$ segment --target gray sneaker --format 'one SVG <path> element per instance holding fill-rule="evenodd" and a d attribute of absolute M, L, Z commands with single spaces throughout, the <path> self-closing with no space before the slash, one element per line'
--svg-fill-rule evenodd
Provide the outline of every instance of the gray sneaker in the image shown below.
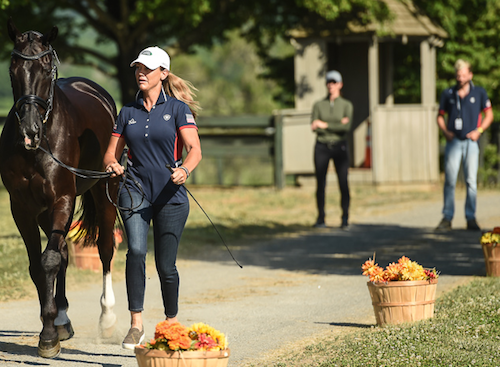
<path fill-rule="evenodd" d="M 144 331 L 144 327 L 142 327 L 142 331 L 136 328 L 130 328 L 127 335 L 124 339 L 122 343 L 122 348 L 132 350 L 134 350 L 135 346 L 137 346 L 141 344 L 144 339 L 145 335 Z"/>

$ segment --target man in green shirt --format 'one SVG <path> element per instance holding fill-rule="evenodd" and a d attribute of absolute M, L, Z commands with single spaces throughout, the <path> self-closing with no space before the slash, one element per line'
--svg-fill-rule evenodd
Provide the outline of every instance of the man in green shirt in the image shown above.
<path fill-rule="evenodd" d="M 341 96 L 341 90 L 343 86 L 342 76 L 337 70 L 331 70 L 326 75 L 326 83 L 329 94 L 324 100 L 319 101 L 314 104 L 311 119 L 311 128 L 317 135 L 314 156 L 315 170 L 317 182 L 317 187 L 316 196 L 318 211 L 318 217 L 314 227 L 320 228 L 326 227 L 325 220 L 325 199 L 326 177 L 329 161 L 333 159 L 338 179 L 341 196 L 342 217 L 341 228 L 348 229 L 349 205 L 350 197 L 349 193 L 348 180 L 349 158 L 348 152 L 347 135 L 351 127 L 353 108 L 352 103 Z"/>

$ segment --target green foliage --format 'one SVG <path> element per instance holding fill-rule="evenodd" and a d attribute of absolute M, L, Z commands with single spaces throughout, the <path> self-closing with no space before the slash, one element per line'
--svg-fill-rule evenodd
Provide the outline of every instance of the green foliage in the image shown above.
<path fill-rule="evenodd" d="M 256 52 L 255 47 L 239 36 L 237 32 L 229 32 L 227 42 L 215 44 L 210 48 L 196 46 L 194 55 L 179 55 L 172 60 L 172 71 L 193 83 L 198 89 L 197 96 L 203 109 L 202 115 L 207 116 L 220 115 L 271 114 L 272 110 L 284 107 L 273 100 L 273 92 L 278 92 L 278 86 L 275 81 L 258 77 L 264 67 Z"/>
<path fill-rule="evenodd" d="M 500 101 L 500 90 L 499 86 L 500 74 L 500 68 L 498 60 L 498 51 L 500 47 L 500 25 L 498 21 L 500 14 L 500 2 L 493 0 L 477 0 L 473 1 L 463 0 L 449 0 L 433 1 L 417 0 L 416 2 L 419 6 L 424 11 L 448 32 L 449 38 L 445 40 L 444 48 L 438 50 L 437 57 L 437 68 L 438 74 L 437 87 L 439 92 L 451 85 L 455 84 L 454 70 L 453 65 L 458 58 L 462 58 L 471 62 L 474 74 L 474 82 L 486 89 L 492 102 L 496 114 L 500 112 L 497 101 Z"/>
<path fill-rule="evenodd" d="M 497 146 L 493 144 L 487 144 L 484 150 L 484 159 L 483 166 L 479 168 L 478 176 L 480 176 L 478 180 L 483 186 L 490 187 L 495 187 L 498 183 L 499 171 L 499 167 L 500 159 Z"/>
<path fill-rule="evenodd" d="M 397 43 L 394 44 L 394 55 L 393 59 L 394 65 L 394 81 L 393 83 L 394 103 L 420 103 L 421 99 L 420 58 L 420 44 L 412 42 L 405 45 Z"/>
<path fill-rule="evenodd" d="M 91 66 L 114 78 L 119 79 L 122 102 L 131 101 L 136 91 L 135 81 L 128 65 L 145 46 L 157 44 L 170 50 L 192 51 L 198 46 L 210 46 L 226 40 L 228 30 L 241 29 L 247 39 L 253 41 L 264 55 L 280 37 L 285 36 L 287 31 L 300 25 L 311 27 L 342 17 L 356 20 L 361 23 L 377 19 L 384 19 L 388 16 L 387 8 L 382 2 L 370 0 L 264 0 L 242 1 L 198 0 L 171 0 L 167 2 L 159 0 L 91 0 L 84 2 L 77 0 L 56 0 L 40 2 L 29 0 L 10 2 L 0 0 L 5 8 L 0 14 L 0 23 L 4 24 L 10 14 L 20 30 L 34 29 L 46 33 L 48 25 L 58 25 L 59 36 L 54 45 L 62 59 L 67 60 L 74 64 Z M 3 52 L 3 57 L 7 58 L 12 45 L 0 27 L 0 48 Z"/>

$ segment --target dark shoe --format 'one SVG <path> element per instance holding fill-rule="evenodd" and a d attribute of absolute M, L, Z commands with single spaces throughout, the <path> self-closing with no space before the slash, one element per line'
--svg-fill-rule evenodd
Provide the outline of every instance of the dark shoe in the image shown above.
<path fill-rule="evenodd" d="M 341 226 L 339 227 L 343 230 L 347 230 L 345 231 L 349 230 L 349 225 L 347 220 L 343 220 Z"/>
<path fill-rule="evenodd" d="M 318 223 L 318 222 L 314 224 L 313 227 L 314 228 L 326 228 L 326 224 L 324 222 L 322 223 Z"/>
<path fill-rule="evenodd" d="M 450 231 L 451 229 L 451 221 L 446 219 L 447 218 L 443 218 L 436 228 L 435 227 L 435 231 Z"/>
<path fill-rule="evenodd" d="M 127 335 L 124 339 L 122 343 L 122 348 L 132 350 L 134 350 L 135 346 L 137 346 L 141 344 L 144 339 L 145 335 L 144 331 L 144 327 L 143 326 L 142 331 L 136 328 L 130 328 L 130 329 Z"/>
<path fill-rule="evenodd" d="M 472 220 L 467 220 L 467 230 L 479 231 L 481 230 L 477 223 L 475 219 L 470 219 Z"/>

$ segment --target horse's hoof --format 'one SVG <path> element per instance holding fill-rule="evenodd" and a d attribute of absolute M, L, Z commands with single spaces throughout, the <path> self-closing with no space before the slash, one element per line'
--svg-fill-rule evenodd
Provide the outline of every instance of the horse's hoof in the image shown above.
<path fill-rule="evenodd" d="M 115 329 L 115 324 L 112 325 L 112 326 L 105 328 L 99 328 L 99 335 L 100 337 L 105 339 L 109 339 L 113 336 Z"/>
<path fill-rule="evenodd" d="M 44 340 L 40 339 L 39 341 L 38 348 L 38 353 L 40 357 L 47 358 L 54 358 L 58 356 L 60 354 L 61 350 L 59 339 L 48 340 Z"/>
<path fill-rule="evenodd" d="M 74 331 L 72 327 L 71 322 L 69 322 L 64 325 L 58 325 L 56 326 L 60 342 L 61 341 L 68 340 L 74 336 Z"/>

